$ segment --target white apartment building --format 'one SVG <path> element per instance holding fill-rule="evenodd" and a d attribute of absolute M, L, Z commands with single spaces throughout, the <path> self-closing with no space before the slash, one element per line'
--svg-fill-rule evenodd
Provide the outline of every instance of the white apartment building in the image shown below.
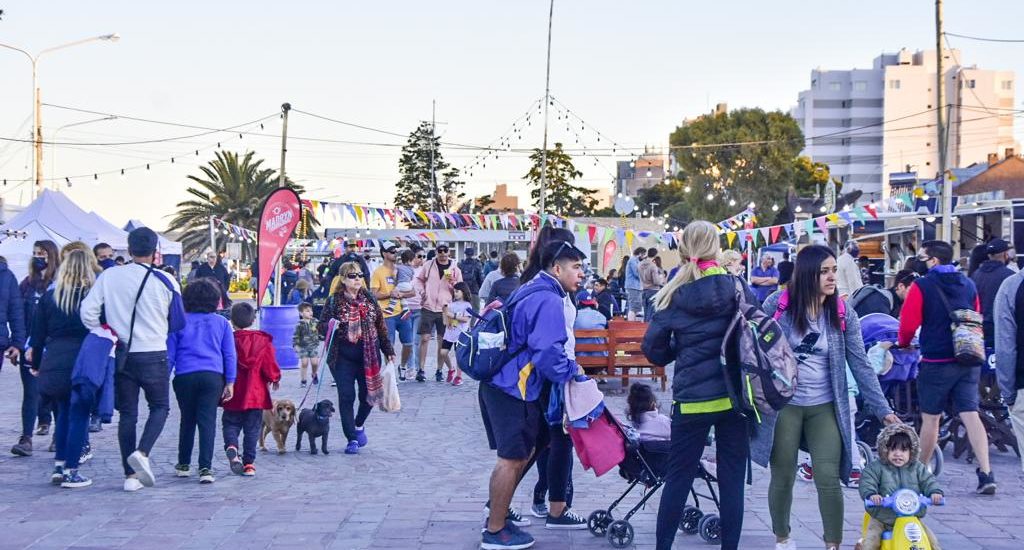
<path fill-rule="evenodd" d="M 807 140 L 803 154 L 830 165 L 831 174 L 844 183 L 844 190 L 861 189 L 869 200 L 887 197 L 888 173 L 917 172 L 922 179 L 936 176 L 939 167 L 936 122 L 936 54 L 935 50 L 913 52 L 903 49 L 897 53 L 881 55 L 875 59 L 871 69 L 835 70 L 814 69 L 811 74 L 811 88 L 799 93 L 798 104 L 790 111 L 800 125 Z M 988 154 L 1015 147 L 1013 132 L 1014 75 L 1012 71 L 985 70 L 963 65 L 960 50 L 943 50 L 946 104 L 953 106 L 948 109 L 948 167 L 966 166 L 976 162 L 986 162 Z"/>

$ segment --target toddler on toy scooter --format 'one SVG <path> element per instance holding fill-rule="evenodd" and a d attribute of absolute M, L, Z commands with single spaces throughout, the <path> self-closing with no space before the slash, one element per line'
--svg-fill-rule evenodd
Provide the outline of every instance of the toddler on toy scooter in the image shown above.
<path fill-rule="evenodd" d="M 878 460 L 871 462 L 863 471 L 859 489 L 862 498 L 871 501 L 874 505 L 867 510 L 870 517 L 862 540 L 858 546 L 862 550 L 876 550 L 880 548 L 882 532 L 892 530 L 898 516 L 891 508 L 882 507 L 883 496 L 891 495 L 901 489 L 908 489 L 930 497 L 933 505 L 942 504 L 943 494 L 933 474 L 919 460 L 919 439 L 912 427 L 904 424 L 893 424 L 882 430 L 877 439 Z M 940 550 L 937 539 L 932 531 L 921 522 L 921 526 L 933 550 Z M 925 514 L 926 507 L 922 505 L 915 516 L 922 518 Z"/>

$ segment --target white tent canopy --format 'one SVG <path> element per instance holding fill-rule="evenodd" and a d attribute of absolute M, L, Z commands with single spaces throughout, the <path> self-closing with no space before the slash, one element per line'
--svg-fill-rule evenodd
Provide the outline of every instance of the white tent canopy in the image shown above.
<path fill-rule="evenodd" d="M 166 237 L 162 234 L 158 233 L 159 241 L 159 251 L 165 255 L 181 255 L 183 250 L 180 242 L 174 241 Z M 139 220 L 135 219 L 130 219 L 124 228 L 124 230 L 129 232 L 140 227 L 147 227 L 146 224 Z"/>
<path fill-rule="evenodd" d="M 0 226 L 0 230 L 22 231 L 27 233 L 26 239 L 7 238 L 0 242 L 0 254 L 7 259 L 9 267 L 19 279 L 25 276 L 32 252 L 33 241 L 51 239 L 60 247 L 69 242 L 79 240 L 91 245 L 105 240 L 115 248 L 127 249 L 126 233 L 120 231 L 114 232 L 75 204 L 63 194 L 50 190 L 44 190 L 39 197 L 5 224 Z"/>

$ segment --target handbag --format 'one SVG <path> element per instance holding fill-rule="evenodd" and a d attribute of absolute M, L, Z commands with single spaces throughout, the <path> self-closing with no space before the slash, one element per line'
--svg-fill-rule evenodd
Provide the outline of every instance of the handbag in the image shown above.
<path fill-rule="evenodd" d="M 380 411 L 391 413 L 401 411 L 401 403 L 397 381 L 397 367 L 393 362 L 389 362 L 382 368 L 381 372 L 383 395 L 379 405 Z"/>
<path fill-rule="evenodd" d="M 153 270 L 150 265 L 141 283 L 134 302 L 129 328 L 129 334 L 126 346 L 119 341 L 115 353 L 115 364 L 116 372 L 120 373 L 125 371 L 129 351 L 131 347 L 134 334 L 134 328 L 137 310 L 137 306 L 149 277 Z"/>
<path fill-rule="evenodd" d="M 981 314 L 971 309 L 952 309 L 941 285 L 935 284 L 934 287 L 950 318 L 955 360 L 962 366 L 967 367 L 979 366 L 985 362 L 987 356 L 985 350 L 983 327 L 983 318 Z"/>

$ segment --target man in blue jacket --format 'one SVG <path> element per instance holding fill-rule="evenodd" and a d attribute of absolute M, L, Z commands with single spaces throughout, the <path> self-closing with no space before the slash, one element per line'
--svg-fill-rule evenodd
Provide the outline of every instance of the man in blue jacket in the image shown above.
<path fill-rule="evenodd" d="M 511 501 L 524 470 L 534 452 L 536 439 L 545 422 L 539 399 L 544 380 L 564 384 L 579 371 L 575 361 L 566 354 L 565 347 L 568 337 L 565 317 L 564 300 L 569 292 L 575 292 L 583 278 L 583 254 L 570 243 L 553 242 L 544 249 L 541 256 L 544 271 L 516 290 L 512 297 L 525 292 L 521 301 L 516 301 L 510 320 L 510 350 L 522 350 L 491 380 L 480 385 L 481 411 L 490 446 L 497 451 L 498 459 L 490 481 L 490 510 L 486 528 L 483 533 L 481 547 L 486 550 L 519 549 L 532 547 L 534 539 L 507 519 Z"/>
<path fill-rule="evenodd" d="M 644 313 L 643 286 L 640 276 L 640 263 L 642 259 L 646 257 L 647 251 L 644 247 L 637 247 L 627 263 L 625 277 L 625 287 L 627 298 L 627 319 L 631 321 L 637 320 Z"/>

